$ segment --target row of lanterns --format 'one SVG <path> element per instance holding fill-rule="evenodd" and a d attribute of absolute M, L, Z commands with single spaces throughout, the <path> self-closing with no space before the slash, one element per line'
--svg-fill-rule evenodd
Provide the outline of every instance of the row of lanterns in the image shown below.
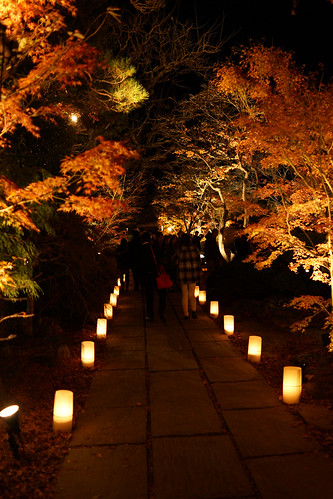
<path fill-rule="evenodd" d="M 295 404 L 299 403 L 302 389 L 302 371 L 301 367 L 295 366 L 285 366 L 283 372 L 283 402 L 287 404 Z M 248 340 L 248 349 L 247 356 L 248 360 L 255 363 L 261 362 L 262 342 L 261 336 L 251 335 Z M 234 315 L 224 315 L 223 317 L 224 333 L 229 336 L 234 334 Z M 216 319 L 219 315 L 219 301 L 210 301 L 210 316 Z M 196 286 L 195 291 L 195 297 L 198 298 L 200 304 L 203 305 L 206 303 L 206 290 L 200 290 L 199 286 Z"/>
<path fill-rule="evenodd" d="M 53 430 L 56 432 L 70 432 L 72 429 L 74 402 L 74 393 L 70 390 L 58 390 L 55 392 L 53 412 Z M 117 284 L 114 288 L 113 293 L 110 294 L 110 302 L 104 304 L 104 318 L 97 318 L 96 335 L 98 339 L 105 339 L 107 336 L 107 320 L 113 319 L 113 310 L 117 305 L 118 297 L 120 293 L 121 279 L 118 277 Z M 81 363 L 84 368 L 93 368 L 95 360 L 95 345 L 94 341 L 81 341 Z M 124 275 L 122 279 L 126 279 Z"/>

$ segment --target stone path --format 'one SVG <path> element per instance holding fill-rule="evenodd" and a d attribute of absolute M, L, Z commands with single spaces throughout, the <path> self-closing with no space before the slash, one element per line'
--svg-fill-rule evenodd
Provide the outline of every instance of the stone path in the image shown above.
<path fill-rule="evenodd" d="M 145 323 L 141 293 L 130 292 L 120 296 L 119 307 L 113 320 L 109 321 L 105 361 L 102 368 L 94 376 L 84 412 L 77 420 L 73 433 L 70 451 L 63 464 L 58 479 L 55 497 L 59 499 L 200 499 L 227 498 L 308 499 L 327 499 L 333 496 L 333 461 L 318 442 L 309 438 L 305 426 L 280 400 L 254 367 L 239 352 L 199 305 L 197 320 L 183 321 L 179 292 L 169 293 L 165 324 L 157 320 L 151 323 Z"/>

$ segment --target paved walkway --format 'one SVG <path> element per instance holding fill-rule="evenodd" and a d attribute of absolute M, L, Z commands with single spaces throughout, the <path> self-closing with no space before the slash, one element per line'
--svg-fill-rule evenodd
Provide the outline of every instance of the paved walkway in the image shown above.
<path fill-rule="evenodd" d="M 290 412 L 251 364 L 245 359 L 199 305 L 198 319 L 183 321 L 179 292 L 169 293 L 165 325 L 158 319 L 152 323 L 145 323 L 141 293 L 120 294 L 119 309 L 109 324 L 105 361 L 102 368 L 94 376 L 84 412 L 77 421 L 71 442 L 71 448 L 58 477 L 56 498 L 60 499 L 210 499 L 214 498 L 321 499 L 331 498 L 333 494 L 333 462 L 316 441 L 308 437 L 305 425 Z"/>

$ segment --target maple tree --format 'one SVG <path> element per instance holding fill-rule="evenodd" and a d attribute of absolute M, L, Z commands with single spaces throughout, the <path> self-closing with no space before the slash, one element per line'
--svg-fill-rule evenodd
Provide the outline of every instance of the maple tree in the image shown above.
<path fill-rule="evenodd" d="M 279 49 L 259 45 L 242 49 L 238 56 L 238 62 L 221 65 L 217 72 L 215 84 L 220 93 L 231 100 L 237 111 L 234 121 L 242 132 L 237 148 L 240 155 L 250 160 L 257 151 L 261 153 L 260 167 L 263 176 L 255 194 L 260 211 L 256 221 L 252 219 L 247 231 L 256 248 L 250 258 L 259 269 L 269 266 L 278 256 L 291 251 L 294 256 L 289 267 L 296 272 L 301 267 L 311 272 L 311 278 L 328 284 L 331 290 L 330 300 L 320 296 L 307 296 L 295 298 L 292 303 L 298 308 L 312 308 L 315 314 L 321 311 L 326 313 L 325 326 L 332 332 L 333 274 L 332 219 L 332 166 L 333 116 L 332 112 L 333 88 L 317 81 L 314 75 L 309 75 L 295 66 L 292 60 L 292 55 Z M 304 328 L 309 324 L 313 313 L 298 326 Z M 333 344 L 333 336 L 331 332 L 331 348 Z"/>
<path fill-rule="evenodd" d="M 144 90 L 133 78 L 134 69 L 125 63 L 102 57 L 100 53 L 89 41 L 91 33 L 82 34 L 74 28 L 71 32 L 67 26 L 77 13 L 74 0 L 26 0 L 18 2 L 7 0 L 0 4 L 0 110 L 0 157 L 1 165 L 0 188 L 0 221 L 2 229 L 1 245 L 0 290 L 3 297 L 18 298 L 23 293 L 33 298 L 41 291 L 33 276 L 33 268 L 36 257 L 36 235 L 47 228 L 47 218 L 56 210 L 77 213 L 87 224 L 106 221 L 125 208 L 124 196 L 121 190 L 120 178 L 123 174 L 126 161 L 135 158 L 136 154 L 119 141 L 98 137 L 98 127 L 91 133 L 85 133 L 84 139 L 76 149 L 77 155 L 65 150 L 54 163 L 51 153 L 48 160 L 52 168 L 35 166 L 24 170 L 15 159 L 27 134 L 41 140 L 43 132 L 43 122 L 62 126 L 85 100 L 85 110 L 94 123 L 98 122 L 97 112 L 101 109 L 118 112 L 137 106 L 138 102 L 146 97 Z M 117 12 L 110 7 L 103 19 L 107 16 L 117 18 Z"/>

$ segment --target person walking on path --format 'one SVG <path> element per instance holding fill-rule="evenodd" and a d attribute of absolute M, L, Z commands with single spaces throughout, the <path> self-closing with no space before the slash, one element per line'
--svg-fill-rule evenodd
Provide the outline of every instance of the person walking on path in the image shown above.
<path fill-rule="evenodd" d="M 161 264 L 165 269 L 167 264 L 166 255 L 165 238 L 161 232 L 157 232 L 156 239 L 153 244 L 152 249 L 157 269 L 157 273 L 159 273 L 159 268 Z M 157 289 L 159 300 L 158 309 L 159 307 L 159 315 L 162 322 L 166 322 L 165 314 L 166 304 L 166 299 L 167 289 Z M 156 284 L 156 278 L 155 281 Z"/>
<path fill-rule="evenodd" d="M 117 249 L 117 264 L 118 270 L 121 276 L 121 280 L 123 284 L 126 291 L 128 291 L 129 287 L 129 252 L 128 243 L 126 238 L 122 238 L 120 244 Z"/>
<path fill-rule="evenodd" d="M 201 267 L 200 254 L 198 248 L 193 243 L 189 234 L 182 234 L 180 241 L 180 249 L 178 259 L 178 276 L 181 287 L 183 312 L 184 314 L 184 319 L 189 319 L 189 312 L 191 312 L 192 318 L 197 318 L 196 309 L 195 286 L 200 280 Z"/>

